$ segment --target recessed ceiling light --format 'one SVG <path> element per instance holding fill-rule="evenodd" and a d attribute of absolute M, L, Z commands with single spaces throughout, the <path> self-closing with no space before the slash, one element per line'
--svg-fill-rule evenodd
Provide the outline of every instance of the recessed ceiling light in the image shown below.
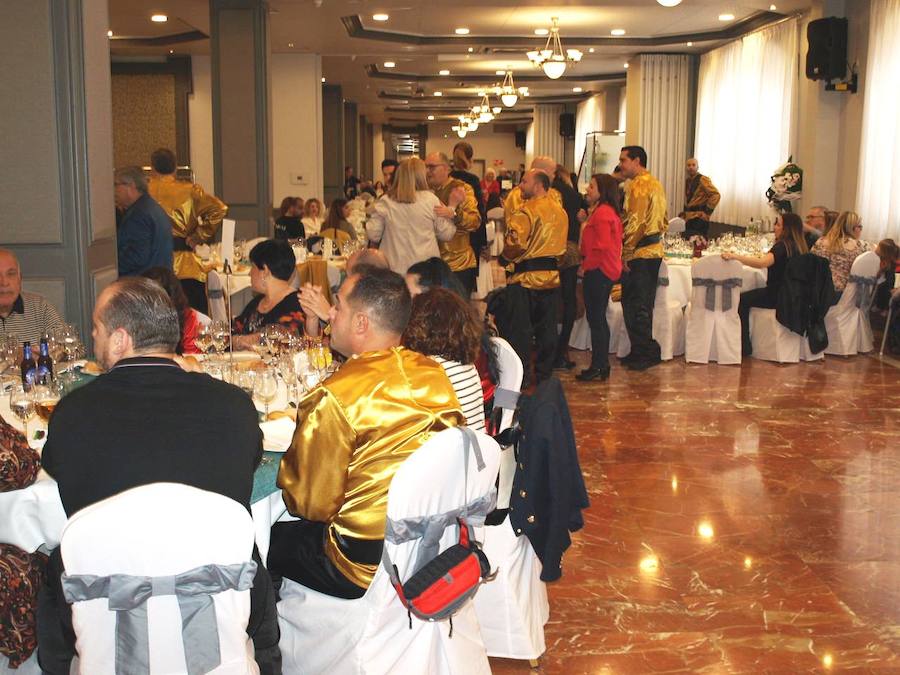
<path fill-rule="evenodd" d="M 588 52 L 590 53 L 594 53 L 595 51 L 596 50 L 592 47 L 590 48 L 589 48 Z"/>
<path fill-rule="evenodd" d="M 625 29 L 618 28 L 610 31 L 611 35 L 616 36 L 621 36 L 626 34 L 626 33 Z"/>
<path fill-rule="evenodd" d="M 769 7 L 769 10 L 772 11 L 776 11 L 777 8 L 775 4 L 771 4 Z"/>
<path fill-rule="evenodd" d="M 720 14 L 718 17 L 719 20 L 725 22 L 734 20 L 735 16 L 734 15 L 729 13 L 724 13 L 726 14 Z"/>
<path fill-rule="evenodd" d="M 430 121 L 433 121 L 435 118 L 435 116 L 433 115 L 428 115 L 427 119 Z"/>
<path fill-rule="evenodd" d="M 689 47 L 691 47 L 693 46 L 693 42 L 690 41 L 685 44 Z"/>
<path fill-rule="evenodd" d="M 674 7 L 680 4 L 682 0 L 656 0 L 659 4 L 665 7 Z"/>
<path fill-rule="evenodd" d="M 112 30 L 108 30 L 107 32 L 107 36 L 109 37 L 113 37 L 113 32 Z"/>
<path fill-rule="evenodd" d="M 388 21 L 389 17 L 389 15 L 385 13 L 377 13 L 372 15 L 372 19 L 375 21 L 383 22 Z"/>
<path fill-rule="evenodd" d="M 445 69 L 446 70 L 443 70 L 439 71 L 439 75 L 445 76 L 450 75 L 450 71 Z"/>
<path fill-rule="evenodd" d="M 627 62 L 623 64 L 623 67 L 626 69 L 630 68 L 629 67 L 629 62 L 628 64 Z"/>
<path fill-rule="evenodd" d="M 501 76 L 505 75 L 506 70 L 497 70 L 496 72 L 495 70 L 495 75 Z"/>
<path fill-rule="evenodd" d="M 321 80 L 322 83 L 325 83 L 326 82 L 326 78 L 324 77 L 322 77 Z"/>
<path fill-rule="evenodd" d="M 391 61 L 387 61 L 382 65 L 386 68 L 393 68 L 396 66 L 395 62 Z"/>
<path fill-rule="evenodd" d="M 460 35 L 468 35 L 470 31 L 468 28 L 462 27 L 460 28 L 456 28 L 455 30 L 455 34 Z"/>
<path fill-rule="evenodd" d="M 432 94 L 437 97 L 441 97 L 442 96 L 442 92 L 440 91 L 436 91 Z"/>
<path fill-rule="evenodd" d="M 575 88 L 574 86 L 572 91 L 575 93 L 581 93 L 583 90 L 583 88 L 581 87 L 576 86 Z"/>
<path fill-rule="evenodd" d="M 151 22 L 161 23 L 165 23 L 168 19 L 167 15 L 163 14 L 155 14 L 151 16 Z"/>
<path fill-rule="evenodd" d="M 474 48 L 473 47 L 469 47 L 468 50 L 469 53 L 473 53 L 474 52 Z"/>
<path fill-rule="evenodd" d="M 170 49 L 169 52 L 169 54 L 174 54 L 175 52 L 175 50 L 174 49 Z"/>
<path fill-rule="evenodd" d="M 534 34 L 539 36 L 543 36 L 548 35 L 549 31 L 548 29 L 544 28 L 539 28 L 534 30 Z"/>

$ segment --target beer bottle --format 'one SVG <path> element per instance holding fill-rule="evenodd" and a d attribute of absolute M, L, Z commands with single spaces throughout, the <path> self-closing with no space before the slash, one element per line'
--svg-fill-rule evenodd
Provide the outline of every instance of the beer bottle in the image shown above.
<path fill-rule="evenodd" d="M 45 376 L 48 382 L 54 378 L 53 369 L 53 360 L 49 353 L 49 346 L 47 337 L 41 337 L 39 348 L 39 356 L 36 364 L 38 377 Z"/>
<path fill-rule="evenodd" d="M 23 347 L 23 358 L 20 364 L 21 375 L 23 386 L 30 388 L 34 383 L 37 366 L 32 354 L 32 348 L 30 342 L 26 340 Z"/>

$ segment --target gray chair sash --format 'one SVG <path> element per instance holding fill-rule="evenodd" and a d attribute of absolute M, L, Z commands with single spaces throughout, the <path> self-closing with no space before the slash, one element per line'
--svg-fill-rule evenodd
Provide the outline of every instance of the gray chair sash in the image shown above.
<path fill-rule="evenodd" d="M 667 287 L 670 286 L 670 282 L 669 277 L 660 277 L 662 276 L 658 277 L 657 286 L 663 286 Z"/>
<path fill-rule="evenodd" d="M 221 288 L 214 289 L 209 287 L 207 290 L 208 299 L 224 299 L 224 290 Z"/>
<path fill-rule="evenodd" d="M 731 290 L 735 288 L 742 288 L 742 278 L 728 278 L 719 280 L 708 278 L 703 278 L 697 277 L 692 279 L 692 285 L 706 288 L 705 308 L 709 311 L 715 311 L 715 290 L 716 286 L 722 286 L 722 310 L 726 312 L 731 310 L 732 305 Z"/>
<path fill-rule="evenodd" d="M 520 392 L 500 387 L 496 387 L 494 393 L 494 407 L 510 410 L 515 410 L 517 405 L 520 394 Z"/>
<path fill-rule="evenodd" d="M 214 602 L 211 596 L 229 590 L 245 591 L 252 587 L 257 567 L 254 560 L 231 565 L 205 565 L 176 575 L 155 577 L 116 574 L 108 576 L 62 574 L 62 587 L 67 602 L 72 603 L 108 597 L 108 608 L 116 613 L 115 671 L 117 675 L 150 675 L 149 634 L 146 601 L 153 596 L 176 595 L 182 619 L 182 637 L 188 675 L 203 675 L 217 668 L 221 662 L 218 629 Z"/>
<path fill-rule="evenodd" d="M 457 524 L 457 519 L 462 518 L 474 527 L 483 526 L 486 517 L 496 506 L 496 486 L 488 494 L 482 495 L 455 509 L 439 514 L 407 518 L 395 521 L 388 517 L 386 523 L 385 540 L 395 544 L 421 539 L 413 572 L 415 573 L 439 554 L 441 538 L 446 528 Z M 482 471 L 486 466 L 479 446 L 473 432 L 465 427 L 458 427 L 464 438 L 464 472 L 468 474 L 468 459 L 470 451 L 474 454 L 478 471 Z M 383 549 L 383 560 L 389 573 L 394 574 L 385 548 Z"/>
<path fill-rule="evenodd" d="M 858 309 L 867 309 L 871 303 L 872 298 L 875 289 L 877 278 L 873 277 L 865 277 L 854 275 L 850 275 L 847 283 L 855 283 L 857 286 L 856 300 L 855 304 Z"/>

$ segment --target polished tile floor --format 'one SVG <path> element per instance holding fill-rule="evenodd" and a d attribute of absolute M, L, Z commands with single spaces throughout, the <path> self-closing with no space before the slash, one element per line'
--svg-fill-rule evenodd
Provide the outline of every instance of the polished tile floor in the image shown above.
<path fill-rule="evenodd" d="M 549 587 L 551 613 L 542 668 L 545 673 L 711 673 L 900 672 L 900 368 L 863 356 L 797 365 L 780 365 L 752 360 L 742 366 L 693 365 L 677 359 L 640 374 L 615 367 L 608 383 L 578 383 L 570 373 L 562 376 L 572 412 L 583 471 L 592 502 L 584 528 L 565 557 L 563 579 Z M 529 672 L 528 663 L 492 658 L 494 673 Z M 582 368 L 588 355 L 572 352 Z"/>

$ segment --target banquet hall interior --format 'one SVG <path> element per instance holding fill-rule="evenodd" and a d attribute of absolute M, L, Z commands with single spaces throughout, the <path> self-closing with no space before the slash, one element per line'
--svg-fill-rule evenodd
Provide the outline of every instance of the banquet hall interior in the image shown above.
<path fill-rule="evenodd" d="M 508 337 L 491 319 L 492 298 L 516 282 L 506 265 L 515 214 L 506 195 L 534 182 L 547 157 L 576 196 L 585 218 L 565 221 L 575 253 L 570 300 L 561 290 L 553 378 L 561 381 L 588 504 L 559 529 L 570 539 L 559 578 L 507 586 L 525 612 L 538 649 L 499 647 L 486 626 L 508 606 L 477 601 L 495 581 L 481 585 L 449 640 L 460 651 L 470 638 L 462 618 L 477 613 L 485 643 L 471 668 L 404 661 L 357 670 L 334 666 L 295 672 L 605 673 L 900 673 L 900 303 L 897 246 L 900 230 L 900 0 L 103 0 L 3 2 L 0 116 L 0 261 L 15 260 L 23 291 L 45 299 L 61 318 L 49 337 L 57 366 L 96 361 L 92 326 L 101 293 L 124 274 L 119 194 L 129 166 L 150 174 L 151 155 L 161 147 L 174 153 L 176 175 L 227 206 L 224 225 L 208 239 L 198 289 L 208 315 L 227 332 L 208 336 L 208 374 L 227 380 L 229 323 L 260 296 L 256 243 L 276 237 L 287 213 L 306 234 L 290 236 L 301 280 L 317 284 L 336 308 L 347 257 L 377 243 L 369 234 L 378 203 L 394 197 L 383 168 L 456 161 L 462 140 L 474 150 L 464 166 L 484 192 L 480 220 L 485 236 L 466 299 L 490 332 Z M 632 182 L 650 174 L 664 198 L 663 227 L 627 248 L 630 211 L 636 200 L 625 181 L 623 273 L 635 274 L 643 252 L 658 246 L 646 320 L 659 356 L 628 363 L 635 324 L 628 284 L 611 279 L 599 310 L 609 348 L 605 367 L 591 350 L 598 344 L 581 229 L 593 222 L 592 195 L 636 145 L 647 154 Z M 749 296 L 770 287 L 788 225 L 796 220 L 802 254 L 826 248 L 826 218 L 847 264 L 822 282 L 834 293 L 813 328 L 798 331 L 784 322 L 781 304 L 750 304 Z M 24 492 L 53 482 L 36 464 L 31 487 L 6 483 L 6 435 L 0 435 L 4 477 L 0 492 L 0 562 L 9 549 L 38 557 L 59 545 L 38 516 L 43 497 Z M 7 323 L 26 313 L 12 304 L 1 330 L 2 419 L 40 453 L 48 421 L 12 415 L 11 393 L 18 385 L 22 347 Z M 269 480 L 263 546 L 258 504 L 251 510 L 263 563 L 271 526 L 286 510 L 274 478 L 296 423 L 292 418 L 279 448 L 269 439 L 254 481 Z M 34 646 L 14 651 L 21 632 L 0 615 L 0 673 L 40 673 Z M 306 326 L 303 363 L 319 363 L 317 386 L 344 360 Z M 275 377 L 288 397 L 257 405 L 265 436 L 271 413 L 306 388 L 302 375 Z M 524 369 L 521 402 L 542 388 L 540 338 L 536 354 L 516 359 Z M 697 180 L 685 165 L 692 158 L 718 197 L 695 208 Z M 420 620 L 394 599 L 395 622 L 381 624 L 400 636 Z M 522 535 L 531 571 L 500 569 L 500 575 L 540 575 L 540 564 Z M 175 260 L 201 248 L 175 231 Z M 118 413 L 98 409 L 98 427 Z"/>

